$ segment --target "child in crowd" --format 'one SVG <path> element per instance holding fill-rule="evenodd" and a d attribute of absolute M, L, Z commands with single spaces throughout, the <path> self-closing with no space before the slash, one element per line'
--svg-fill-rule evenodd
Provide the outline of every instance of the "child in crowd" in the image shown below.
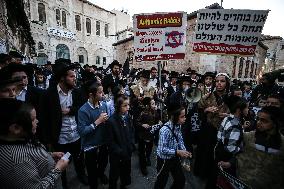
<path fill-rule="evenodd" d="M 117 181 L 120 177 L 120 182 L 121 188 L 125 188 L 127 186 L 131 184 L 131 159 L 132 153 L 134 149 L 134 130 L 131 118 L 128 113 L 130 107 L 129 102 L 129 98 L 121 94 L 115 101 L 115 111 L 113 115 L 109 119 L 107 123 L 109 129 L 110 141 L 109 150 L 110 158 L 109 163 L 110 161 L 109 184 L 109 189 L 113 189 L 117 188 Z"/>
<path fill-rule="evenodd" d="M 153 146 L 154 136 L 155 131 L 159 130 L 161 126 L 160 115 L 157 110 L 157 106 L 156 105 L 155 100 L 149 97 L 145 97 L 142 102 L 144 108 L 138 121 L 138 143 L 139 157 L 140 167 L 142 174 L 146 176 L 148 174 L 147 167 L 151 165 L 150 158 Z"/>

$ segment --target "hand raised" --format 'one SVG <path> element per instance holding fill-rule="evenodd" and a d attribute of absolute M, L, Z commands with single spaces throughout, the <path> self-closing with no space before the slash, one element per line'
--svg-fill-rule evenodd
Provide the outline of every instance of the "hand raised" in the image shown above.
<path fill-rule="evenodd" d="M 99 117 L 95 122 L 96 125 L 98 125 L 105 122 L 105 120 L 106 122 L 108 118 L 108 114 L 106 113 L 101 113 Z"/>

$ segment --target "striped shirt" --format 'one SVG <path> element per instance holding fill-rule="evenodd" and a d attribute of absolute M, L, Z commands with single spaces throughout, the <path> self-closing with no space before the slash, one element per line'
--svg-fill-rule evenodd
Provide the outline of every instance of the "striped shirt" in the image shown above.
<path fill-rule="evenodd" d="M 175 157 L 176 155 L 176 150 L 186 150 L 183 140 L 181 130 L 181 126 L 179 125 L 175 125 L 174 133 L 176 136 L 178 140 L 177 142 L 176 138 L 173 135 L 172 131 L 171 130 L 173 129 L 173 125 L 171 121 L 170 121 L 166 123 L 165 124 L 160 130 L 159 135 L 159 140 L 157 150 L 157 154 L 159 158 L 164 159 L 170 159 Z"/>
<path fill-rule="evenodd" d="M 49 153 L 41 146 L 36 146 L 32 144 L 28 143 L 26 144 L 22 143 L 18 144 L 7 144 L 1 142 L 0 147 L 0 185 L 0 189 L 36 189 L 43 189 L 47 188 L 49 189 L 56 188 L 60 187 L 60 177 L 61 173 L 58 169 L 54 169 L 55 163 L 53 159 Z"/>
<path fill-rule="evenodd" d="M 230 114 L 229 116 L 225 117 L 220 126 L 217 134 L 217 138 L 218 142 L 222 142 L 226 151 L 236 154 L 242 150 L 243 146 L 242 137 L 242 133 L 243 133 L 239 118 L 235 117 L 234 115 Z"/>

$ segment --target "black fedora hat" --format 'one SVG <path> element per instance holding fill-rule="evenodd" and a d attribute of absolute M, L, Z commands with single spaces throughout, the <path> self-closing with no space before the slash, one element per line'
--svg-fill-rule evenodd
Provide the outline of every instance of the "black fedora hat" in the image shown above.
<path fill-rule="evenodd" d="M 209 76 L 213 78 L 214 79 L 216 75 L 214 72 L 207 72 L 202 76 L 203 80 L 207 77 Z"/>
<path fill-rule="evenodd" d="M 193 81 L 189 75 L 183 75 L 179 77 L 177 81 L 178 84 L 179 82 L 179 84 L 185 81 L 192 83 L 193 83 Z"/>
<path fill-rule="evenodd" d="M 70 59 L 65 59 L 61 58 L 56 60 L 54 66 L 53 64 L 53 68 L 54 76 L 58 79 L 66 73 L 67 71 L 72 70 L 77 68 L 77 65 L 73 64 L 72 64 Z"/>
<path fill-rule="evenodd" d="M 10 50 L 9 55 L 14 58 L 19 58 L 23 59 L 25 57 L 18 52 L 16 51 L 11 51 Z"/>
<path fill-rule="evenodd" d="M 165 74 L 163 73 L 168 74 L 169 74 L 169 71 L 165 70 L 161 70 L 161 74 Z"/>
<path fill-rule="evenodd" d="M 139 74 L 139 76 L 143 78 L 150 79 L 150 71 L 148 70 L 142 70 Z"/>
<path fill-rule="evenodd" d="M 1 53 L 0 56 L 0 64 L 6 64 L 6 61 L 9 61 L 10 63 L 11 59 L 11 56 L 7 54 Z"/>
<path fill-rule="evenodd" d="M 171 71 L 170 76 L 169 75 L 170 79 L 174 78 L 178 78 L 179 77 L 179 73 L 175 71 Z"/>
<path fill-rule="evenodd" d="M 51 65 L 53 64 L 49 61 L 47 61 L 47 64 L 46 62 L 45 66 L 47 65 Z"/>
<path fill-rule="evenodd" d="M 0 88 L 2 88 L 10 85 L 17 84 L 23 80 L 20 78 L 13 79 L 11 78 L 11 74 L 8 68 L 7 67 L 3 67 L 5 68 L 0 69 Z"/>
<path fill-rule="evenodd" d="M 24 72 L 28 75 L 31 71 L 30 69 L 31 69 L 29 66 L 21 64 L 14 63 L 10 63 L 7 67 L 8 71 L 11 75 L 16 72 Z"/>
<path fill-rule="evenodd" d="M 114 66 L 119 66 L 121 69 L 122 65 L 123 64 L 121 64 L 116 60 L 114 60 L 110 65 L 111 70 Z"/>

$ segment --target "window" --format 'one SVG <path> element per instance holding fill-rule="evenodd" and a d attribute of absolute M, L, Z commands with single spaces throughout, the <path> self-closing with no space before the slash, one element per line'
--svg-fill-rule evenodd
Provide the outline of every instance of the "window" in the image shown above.
<path fill-rule="evenodd" d="M 76 30 L 79 31 L 81 31 L 81 20 L 79 15 L 75 15 L 75 16 Z"/>
<path fill-rule="evenodd" d="M 60 44 L 56 46 L 56 59 L 61 58 L 70 59 L 70 52 L 68 46 L 64 44 Z"/>
<path fill-rule="evenodd" d="M 103 57 L 103 65 L 106 65 L 106 57 Z"/>
<path fill-rule="evenodd" d="M 39 42 L 38 44 L 38 48 L 39 50 L 44 49 L 44 46 L 42 42 Z"/>
<path fill-rule="evenodd" d="M 88 18 L 86 18 L 86 29 L 88 34 L 91 34 L 91 20 Z"/>
<path fill-rule="evenodd" d="M 46 21 L 46 20 L 45 5 L 42 3 L 38 3 L 38 9 L 39 21 L 41 21 L 45 23 Z"/>
<path fill-rule="evenodd" d="M 99 37 L 100 33 L 100 22 L 98 21 L 96 21 L 96 35 L 98 35 Z"/>
<path fill-rule="evenodd" d="M 284 49 L 284 45 L 281 45 L 281 50 L 283 50 Z"/>
<path fill-rule="evenodd" d="M 66 28 L 67 28 L 66 19 L 66 12 L 64 11 L 62 11 L 62 26 Z"/>
<path fill-rule="evenodd" d="M 98 56 L 96 56 L 96 64 L 100 64 L 100 57 Z"/>
<path fill-rule="evenodd" d="M 56 9 L 56 20 L 57 26 L 60 26 L 61 24 L 60 14 L 60 10 L 58 9 Z"/>
<path fill-rule="evenodd" d="M 109 35 L 108 28 L 108 24 L 105 24 L 105 37 L 108 37 Z"/>
<path fill-rule="evenodd" d="M 80 65 L 81 64 L 85 63 L 84 62 L 84 56 L 82 55 L 78 55 Z"/>
<path fill-rule="evenodd" d="M 48 59 L 47 55 L 43 53 L 39 53 L 37 57 L 37 64 L 40 65 L 45 65 L 46 64 Z"/>

